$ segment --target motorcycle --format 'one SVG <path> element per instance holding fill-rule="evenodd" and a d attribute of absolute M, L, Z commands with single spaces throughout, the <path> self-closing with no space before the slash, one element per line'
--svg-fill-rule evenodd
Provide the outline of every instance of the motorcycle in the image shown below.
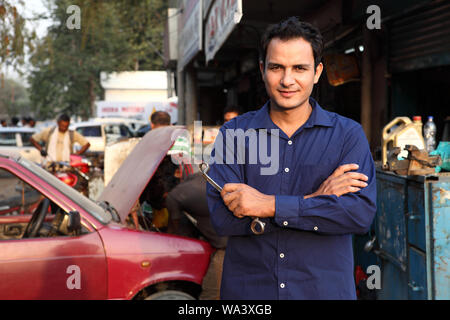
<path fill-rule="evenodd" d="M 74 188 L 84 195 L 89 196 L 89 185 L 90 181 L 98 179 L 98 176 L 102 177 L 95 169 L 91 168 L 90 162 L 82 157 L 77 155 L 70 155 L 70 162 L 57 161 L 53 161 L 47 156 L 40 165 L 47 170 L 64 183 Z M 3 193 L 1 198 L 5 201 L 0 201 L 0 215 L 20 215 L 33 213 L 42 199 L 40 193 L 33 188 L 22 182 L 19 182 L 7 191 L 2 190 Z M 4 179 L 3 186 L 8 180 L 12 183 L 16 183 L 17 179 L 11 177 L 7 174 L 3 174 L 0 179 Z M 102 184 L 102 180 L 98 183 Z"/>
<path fill-rule="evenodd" d="M 70 155 L 70 162 L 60 161 L 46 161 L 44 167 L 56 177 L 63 182 L 68 185 L 72 187 L 84 195 L 89 197 L 89 191 L 90 171 L 91 163 L 86 159 L 81 156 L 77 155 Z"/>

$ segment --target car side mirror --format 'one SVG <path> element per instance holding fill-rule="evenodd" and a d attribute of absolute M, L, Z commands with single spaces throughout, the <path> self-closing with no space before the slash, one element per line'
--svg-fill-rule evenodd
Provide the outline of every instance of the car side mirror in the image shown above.
<path fill-rule="evenodd" d="M 77 235 L 81 233 L 81 220 L 80 215 L 78 211 L 71 211 L 67 214 L 68 216 L 68 220 L 67 229 L 69 232 L 73 232 Z"/>

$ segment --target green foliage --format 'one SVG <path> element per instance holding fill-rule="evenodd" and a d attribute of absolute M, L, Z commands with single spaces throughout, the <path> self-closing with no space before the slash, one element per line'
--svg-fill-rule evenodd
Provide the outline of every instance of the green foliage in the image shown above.
<path fill-rule="evenodd" d="M 138 63 L 139 70 L 159 70 L 163 69 L 163 59 L 161 55 L 163 44 L 164 28 L 166 20 L 166 15 L 168 6 L 167 1 L 161 0 L 114 0 L 121 14 L 119 17 L 126 33 L 129 35 L 129 41 L 133 47 L 133 51 L 136 55 L 134 60 Z"/>
<path fill-rule="evenodd" d="M 9 79 L 2 80 L 0 87 L 0 114 L 7 114 L 11 117 L 17 115 L 15 116 L 30 115 L 30 103 L 26 89 L 24 86 L 13 80 Z"/>
<path fill-rule="evenodd" d="M 161 69 L 163 65 L 162 59 L 157 52 L 162 51 L 162 34 L 164 27 L 166 8 L 165 1 L 159 0 L 128 1 L 122 0 L 107 1 L 77 0 L 54 0 L 53 10 L 51 14 L 54 24 L 49 28 L 47 36 L 36 44 L 35 51 L 31 59 L 33 70 L 29 78 L 31 100 L 37 114 L 42 118 L 51 117 L 62 111 L 87 117 L 92 113 L 95 99 L 102 98 L 102 90 L 100 84 L 100 72 L 107 72 L 133 70 L 150 70 Z M 77 5 L 81 10 L 81 28 L 70 30 L 65 23 L 70 16 L 66 12 L 68 5 Z"/>
<path fill-rule="evenodd" d="M 24 63 L 24 53 L 25 43 L 28 36 L 24 27 L 25 23 L 25 19 L 19 14 L 16 7 L 7 0 L 0 0 L 0 65 L 10 65 L 19 71 L 16 67 Z M 22 0 L 16 0 L 17 3 L 23 4 Z"/>

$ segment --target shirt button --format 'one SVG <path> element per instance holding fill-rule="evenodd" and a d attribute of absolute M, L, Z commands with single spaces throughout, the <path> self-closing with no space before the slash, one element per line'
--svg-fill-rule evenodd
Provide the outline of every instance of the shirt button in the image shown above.
<path fill-rule="evenodd" d="M 288 224 L 287 220 L 286 222 L 285 220 L 283 223 L 284 226 L 287 226 Z"/>
<path fill-rule="evenodd" d="M 280 288 L 283 288 L 281 289 L 285 288 L 285 284 L 283 283 L 281 283 L 280 286 Z"/>
<path fill-rule="evenodd" d="M 314 231 L 317 231 L 318 229 L 318 227 L 316 225 L 314 228 Z"/>
<path fill-rule="evenodd" d="M 287 174 L 289 172 L 289 168 L 285 168 L 284 170 Z"/>
<path fill-rule="evenodd" d="M 293 142 L 290 140 L 288 141 L 288 145 L 292 145 Z"/>
<path fill-rule="evenodd" d="M 280 258 L 284 258 L 285 257 L 284 253 L 281 253 L 280 256 Z"/>

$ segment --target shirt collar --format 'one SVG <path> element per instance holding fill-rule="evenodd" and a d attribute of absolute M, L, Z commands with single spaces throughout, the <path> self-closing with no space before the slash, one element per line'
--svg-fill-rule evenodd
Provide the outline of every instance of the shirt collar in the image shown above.
<path fill-rule="evenodd" d="M 329 113 L 322 108 L 315 99 L 310 97 L 309 101 L 312 107 L 312 112 L 309 118 L 305 124 L 305 128 L 316 126 L 320 126 L 333 127 L 333 122 L 331 121 Z M 279 129 L 273 122 L 269 114 L 269 106 L 270 100 L 265 103 L 263 107 L 258 110 L 255 115 L 252 119 L 249 125 L 249 128 L 258 129 Z"/>

